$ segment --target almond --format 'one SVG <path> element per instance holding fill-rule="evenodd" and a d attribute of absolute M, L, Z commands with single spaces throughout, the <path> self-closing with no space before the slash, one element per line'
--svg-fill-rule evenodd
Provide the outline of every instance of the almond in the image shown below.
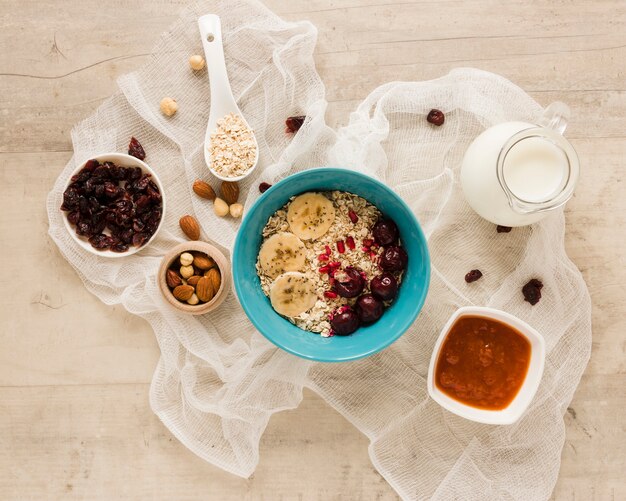
<path fill-rule="evenodd" d="M 174 297 L 180 301 L 187 301 L 193 295 L 194 291 L 194 287 L 187 285 L 178 285 L 173 291 Z"/>
<path fill-rule="evenodd" d="M 200 279 L 202 277 L 198 275 L 194 275 L 187 279 L 187 284 L 195 287 Z"/>
<path fill-rule="evenodd" d="M 176 271 L 172 270 L 173 269 L 168 269 L 166 272 L 166 282 L 169 287 L 173 289 L 174 288 L 182 284 L 182 280 L 181 278 Z"/>
<path fill-rule="evenodd" d="M 197 284 L 196 289 L 196 294 L 199 300 L 206 303 L 210 301 L 214 296 L 216 292 L 216 289 L 214 289 L 213 284 L 211 280 L 208 276 L 203 276 L 205 277 L 200 278 Z"/>
<path fill-rule="evenodd" d="M 185 234 L 190 240 L 199 240 L 200 236 L 200 229 L 199 225 L 197 221 L 193 216 L 189 215 L 185 215 L 180 219 L 179 223 L 182 230 Z"/>
<path fill-rule="evenodd" d="M 211 281 L 215 294 L 220 289 L 221 283 L 221 275 L 218 269 L 217 268 L 213 268 L 205 272 L 205 277 L 209 279 Z"/>
<path fill-rule="evenodd" d="M 216 266 L 215 261 L 210 257 L 203 254 L 199 254 L 194 257 L 193 265 L 201 270 L 207 270 Z"/>
<path fill-rule="evenodd" d="M 220 193 L 222 198 L 229 205 L 236 203 L 238 199 L 240 190 L 237 182 L 233 182 L 223 181 L 220 187 Z"/>
<path fill-rule="evenodd" d="M 193 190 L 199 197 L 213 201 L 216 197 L 216 194 L 214 190 L 209 184 L 199 179 L 193 183 Z"/>

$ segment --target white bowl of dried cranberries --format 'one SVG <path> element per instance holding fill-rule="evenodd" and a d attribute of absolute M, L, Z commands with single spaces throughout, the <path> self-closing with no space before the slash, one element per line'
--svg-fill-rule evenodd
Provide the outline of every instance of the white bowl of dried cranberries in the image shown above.
<path fill-rule="evenodd" d="M 155 237 L 164 222 L 165 202 L 163 186 L 155 172 L 144 162 L 135 156 L 119 153 L 105 153 L 93 157 L 80 165 L 72 175 L 63 195 L 63 201 L 60 208 L 64 215 L 64 223 L 73 239 L 85 250 L 99 256 L 114 258 L 131 255 L 146 247 Z"/>

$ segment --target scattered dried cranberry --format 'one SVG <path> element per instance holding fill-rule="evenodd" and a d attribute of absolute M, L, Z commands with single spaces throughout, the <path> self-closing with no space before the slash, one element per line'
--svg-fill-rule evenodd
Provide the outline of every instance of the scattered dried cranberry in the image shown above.
<path fill-rule="evenodd" d="M 343 240 L 339 240 L 336 244 L 338 253 L 342 254 L 345 253 L 345 244 Z"/>
<path fill-rule="evenodd" d="M 370 289 L 373 295 L 384 301 L 388 301 L 392 300 L 396 297 L 398 290 L 398 282 L 394 275 L 388 272 L 383 272 L 382 274 L 372 279 L 370 283 Z"/>
<path fill-rule="evenodd" d="M 348 236 L 347 238 L 346 236 L 346 245 L 347 245 L 349 249 L 354 250 L 356 246 L 355 243 L 354 239 L 352 236 Z"/>
<path fill-rule="evenodd" d="M 524 300 L 528 302 L 532 305 L 538 303 L 541 298 L 541 291 L 543 284 L 540 280 L 536 279 L 531 279 L 528 283 L 523 286 L 522 291 L 524 296 Z"/>
<path fill-rule="evenodd" d="M 396 224 L 391 220 L 385 219 L 381 219 L 373 226 L 372 233 L 376 242 L 382 246 L 387 246 L 395 244 L 398 240 L 399 232 Z"/>
<path fill-rule="evenodd" d="M 431 109 L 427 116 L 427 121 L 432 124 L 438 126 L 439 126 L 443 125 L 445 120 L 445 116 L 443 112 L 437 109 Z"/>
<path fill-rule="evenodd" d="M 346 267 L 346 269 L 333 274 L 336 281 L 334 285 L 334 291 L 338 293 L 341 297 L 348 298 L 353 298 L 359 296 L 363 290 L 365 285 L 365 281 L 358 270 L 352 267 Z"/>
<path fill-rule="evenodd" d="M 293 116 L 286 119 L 286 133 L 294 133 L 298 131 L 304 123 L 306 116 Z"/>
<path fill-rule="evenodd" d="M 356 312 L 362 323 L 371 323 L 375 322 L 382 317 L 384 310 L 384 305 L 382 301 L 371 294 L 364 294 L 357 299 L 356 304 Z"/>
<path fill-rule="evenodd" d="M 128 148 L 128 154 L 137 158 L 140 160 L 144 160 L 146 156 L 145 152 L 142 146 L 139 142 L 135 137 L 131 137 Z"/>
<path fill-rule="evenodd" d="M 357 214 L 352 210 L 349 210 L 348 215 L 352 223 L 355 224 L 357 223 L 359 219 Z"/>
<path fill-rule="evenodd" d="M 497 233 L 509 233 L 512 229 L 512 228 L 507 226 L 497 225 L 496 229 L 497 231 Z"/>
<path fill-rule="evenodd" d="M 263 193 L 269 189 L 272 185 L 266 182 L 262 182 L 261 184 L 260 182 L 259 189 L 260 193 Z"/>
<path fill-rule="evenodd" d="M 405 251 L 402 247 L 394 246 L 386 248 L 381 257 L 380 266 L 384 271 L 401 271 L 405 269 L 408 261 L 408 257 Z"/>
<path fill-rule="evenodd" d="M 343 306 L 338 311 L 331 315 L 330 322 L 332 328 L 335 334 L 340 335 L 347 335 L 351 334 L 357 330 L 359 326 L 359 317 L 351 307 L 347 306 Z"/>
<path fill-rule="evenodd" d="M 477 269 L 475 269 L 468 272 L 465 276 L 465 280 L 467 283 L 471 283 L 476 281 L 482 277 L 483 275 L 481 271 Z"/>

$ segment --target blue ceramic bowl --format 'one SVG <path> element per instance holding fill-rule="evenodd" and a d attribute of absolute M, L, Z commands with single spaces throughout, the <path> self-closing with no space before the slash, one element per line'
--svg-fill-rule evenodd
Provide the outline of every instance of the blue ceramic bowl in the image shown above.
<path fill-rule="evenodd" d="M 286 351 L 306 359 L 327 362 L 342 362 L 354 360 L 377 353 L 398 339 L 414 322 L 425 301 L 430 279 L 430 260 L 425 237 L 414 215 L 400 197 L 379 181 L 358 172 L 339 168 L 319 168 L 300 172 L 281 180 L 263 194 L 250 209 L 243 220 L 236 239 L 232 257 L 233 281 L 238 298 L 248 317 L 257 329 L 271 342 Z M 285 204 L 292 196 L 309 191 L 323 191 L 340 190 L 357 194 L 372 203 L 386 216 L 395 221 L 399 229 L 402 243 L 409 256 L 408 265 L 397 297 L 378 322 L 365 327 L 360 327 L 353 335 L 325 337 L 299 329 L 274 311 L 268 298 L 263 294 L 255 266 L 262 241 L 262 230 L 271 215 Z"/>

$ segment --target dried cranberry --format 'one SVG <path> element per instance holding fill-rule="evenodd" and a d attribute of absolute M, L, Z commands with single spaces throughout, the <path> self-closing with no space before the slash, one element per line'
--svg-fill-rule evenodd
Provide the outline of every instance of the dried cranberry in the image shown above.
<path fill-rule="evenodd" d="M 531 279 L 528 283 L 523 286 L 522 291 L 524 296 L 524 300 L 528 302 L 532 305 L 537 304 L 541 298 L 541 291 L 543 284 L 540 280 L 536 279 Z"/>
<path fill-rule="evenodd" d="M 382 301 L 371 294 L 364 294 L 359 297 L 356 302 L 356 312 L 362 323 L 372 323 L 377 321 L 383 315 L 384 309 L 384 305 Z"/>
<path fill-rule="evenodd" d="M 118 242 L 120 243 L 111 244 L 110 249 L 111 251 L 121 253 L 125 252 L 129 249 L 129 245 L 122 242 Z"/>
<path fill-rule="evenodd" d="M 130 167 L 127 175 L 127 179 L 130 181 L 134 181 L 139 179 L 140 178 L 141 178 L 143 172 L 141 168 L 139 167 Z"/>
<path fill-rule="evenodd" d="M 97 167 L 93 172 L 93 176 L 99 178 L 105 179 L 110 177 L 110 169 L 109 165 L 105 164 L 102 164 Z"/>
<path fill-rule="evenodd" d="M 512 229 L 512 228 L 507 226 L 497 225 L 496 229 L 497 231 L 497 233 L 509 233 Z"/>
<path fill-rule="evenodd" d="M 384 301 L 388 301 L 392 300 L 396 297 L 398 290 L 398 282 L 394 275 L 388 272 L 383 272 L 382 274 L 372 279 L 370 283 L 370 289 L 373 295 Z"/>
<path fill-rule="evenodd" d="M 134 241 L 133 240 L 135 234 L 132 228 L 127 228 L 120 233 L 120 238 L 123 243 L 130 244 Z"/>
<path fill-rule="evenodd" d="M 392 220 L 386 219 L 381 219 L 373 226 L 372 233 L 376 242 L 377 243 L 382 246 L 387 246 L 395 244 L 398 240 L 399 232 L 396 224 Z"/>
<path fill-rule="evenodd" d="M 79 195 L 77 189 L 72 187 L 68 187 L 65 191 L 63 197 L 63 203 L 60 210 L 67 211 L 72 211 L 78 209 L 79 203 Z"/>
<path fill-rule="evenodd" d="M 259 189 L 260 193 L 263 193 L 269 189 L 272 185 L 266 182 L 262 182 L 261 184 L 260 182 Z"/>
<path fill-rule="evenodd" d="M 467 283 L 471 283 L 476 281 L 482 277 L 483 275 L 481 271 L 477 269 L 475 269 L 468 272 L 465 276 L 465 280 Z"/>
<path fill-rule="evenodd" d="M 70 222 L 70 224 L 76 225 L 80 219 L 80 213 L 77 211 L 71 211 L 67 216 L 68 222 Z"/>
<path fill-rule="evenodd" d="M 385 249 L 380 259 L 380 265 L 383 270 L 390 271 L 401 271 L 405 269 L 408 261 L 408 257 L 405 251 L 402 247 L 392 246 Z"/>
<path fill-rule="evenodd" d="M 96 234 L 90 237 L 88 240 L 93 247 L 100 250 L 107 249 L 110 245 L 110 241 L 108 236 L 101 233 L 100 234 Z"/>
<path fill-rule="evenodd" d="M 76 233 L 80 236 L 86 236 L 88 237 L 92 235 L 90 224 L 86 222 L 81 220 L 77 223 L 76 228 Z"/>
<path fill-rule="evenodd" d="M 347 267 L 345 270 L 336 272 L 334 275 L 336 281 L 334 285 L 334 289 L 341 297 L 348 298 L 353 298 L 358 296 L 362 292 L 365 285 L 365 281 L 358 270 L 352 267 Z"/>
<path fill-rule="evenodd" d="M 151 200 L 150 196 L 146 195 L 142 195 L 135 201 L 136 207 L 138 212 L 142 212 L 146 210 L 150 207 L 151 201 Z"/>
<path fill-rule="evenodd" d="M 359 326 L 359 317 L 351 307 L 347 306 L 343 306 L 331 316 L 330 323 L 333 330 L 337 335 L 347 335 L 351 334 L 357 330 Z"/>
<path fill-rule="evenodd" d="M 443 125 L 445 120 L 445 116 L 443 112 L 437 109 L 431 109 L 427 116 L 427 121 L 432 124 L 438 126 L 439 126 Z"/>
<path fill-rule="evenodd" d="M 99 162 L 98 161 L 94 159 L 89 159 L 85 164 L 85 165 L 81 171 L 88 172 L 92 172 L 99 166 Z"/>
<path fill-rule="evenodd" d="M 147 188 L 150 181 L 150 176 L 152 175 L 145 173 L 147 174 L 143 174 L 141 178 L 133 183 L 133 189 L 138 191 L 142 191 L 146 189 Z"/>
<path fill-rule="evenodd" d="M 290 133 L 294 133 L 298 131 L 304 123 L 306 116 L 292 116 L 286 119 L 286 132 Z"/>
<path fill-rule="evenodd" d="M 149 237 L 144 233 L 135 233 L 132 239 L 132 244 L 137 247 L 141 247 L 147 241 Z"/>
<path fill-rule="evenodd" d="M 142 146 L 139 142 L 135 137 L 131 137 L 128 148 L 128 154 L 137 158 L 140 160 L 144 160 L 146 155 L 144 150 Z"/>

